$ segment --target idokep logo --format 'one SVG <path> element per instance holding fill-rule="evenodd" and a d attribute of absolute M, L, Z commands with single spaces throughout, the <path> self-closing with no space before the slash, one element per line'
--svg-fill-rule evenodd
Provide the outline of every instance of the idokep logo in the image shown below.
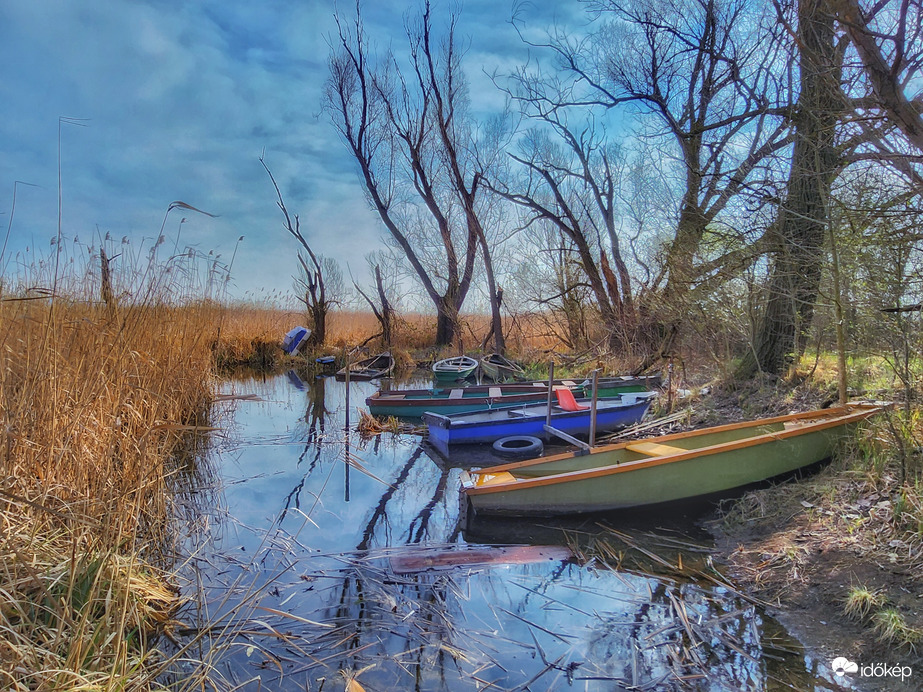
<path fill-rule="evenodd" d="M 867 664 L 862 666 L 843 657 L 837 657 L 829 664 L 837 677 L 842 677 L 848 674 L 854 674 L 858 673 L 860 677 L 870 677 L 877 678 L 890 677 L 899 678 L 903 681 L 912 676 L 912 670 L 910 666 L 896 665 L 892 665 L 881 663 Z"/>
<path fill-rule="evenodd" d="M 848 673 L 854 673 L 858 672 L 859 668 L 858 664 L 849 660 L 844 657 L 837 657 L 830 664 L 836 676 L 841 677 Z"/>

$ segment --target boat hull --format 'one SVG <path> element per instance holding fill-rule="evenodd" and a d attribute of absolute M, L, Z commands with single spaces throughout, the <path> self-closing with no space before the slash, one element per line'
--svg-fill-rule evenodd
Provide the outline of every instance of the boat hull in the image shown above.
<path fill-rule="evenodd" d="M 531 403 L 541 403 L 547 401 L 547 382 L 492 386 L 477 386 L 464 388 L 457 397 L 452 398 L 452 389 L 397 390 L 377 392 L 366 399 L 366 405 L 372 415 L 384 417 L 421 418 L 425 412 L 436 412 L 444 415 L 469 412 L 490 408 L 504 408 Z M 661 382 L 658 377 L 643 378 L 607 378 L 599 382 L 598 397 L 611 397 L 625 393 L 644 392 Z M 590 396 L 589 388 L 575 382 L 558 382 L 555 386 L 567 386 L 578 396 Z"/>
<path fill-rule="evenodd" d="M 347 376 L 347 371 L 350 380 L 367 380 L 378 379 L 390 375 L 394 368 L 394 359 L 388 351 L 373 357 L 352 364 L 339 370 L 335 375 L 337 380 L 345 380 Z"/>
<path fill-rule="evenodd" d="M 473 375 L 477 367 L 478 366 L 474 366 L 466 369 L 461 369 L 454 371 L 434 371 L 434 379 L 439 382 L 450 382 L 467 379 Z"/>
<path fill-rule="evenodd" d="M 480 360 L 481 371 L 485 377 L 493 381 L 497 382 L 518 377 L 524 379 L 524 372 L 520 366 L 497 354 L 493 354 Z"/>
<path fill-rule="evenodd" d="M 506 436 L 519 435 L 546 437 L 547 404 L 534 405 L 472 412 L 447 416 L 430 412 L 424 413 L 423 418 L 427 425 L 427 438 L 430 444 L 443 454 L 449 456 L 450 446 L 464 444 L 487 444 Z M 640 421 L 648 410 L 653 397 L 652 393 L 636 393 L 599 401 L 596 420 L 596 432 L 606 432 L 617 430 Z M 591 425 L 591 409 L 576 411 L 564 411 L 553 405 L 551 426 L 571 436 L 588 436 Z"/>
<path fill-rule="evenodd" d="M 465 356 L 460 356 L 439 361 L 433 365 L 433 375 L 436 380 L 442 382 L 449 382 L 459 380 L 463 380 L 473 375 L 478 367 L 478 361 L 472 358 Z"/>
<path fill-rule="evenodd" d="M 548 463 L 523 462 L 494 467 L 466 476 L 462 490 L 475 513 L 526 515 L 554 515 L 619 510 L 722 493 L 795 471 L 831 457 L 842 440 L 851 434 L 861 421 L 879 411 L 881 407 L 864 407 L 837 417 L 815 415 L 816 421 L 785 426 L 800 419 L 792 417 L 769 419 L 754 427 L 752 435 L 735 434 L 734 426 L 721 426 L 710 439 L 707 431 L 695 437 L 679 434 L 599 448 L 586 456 L 558 455 L 541 461 Z"/>

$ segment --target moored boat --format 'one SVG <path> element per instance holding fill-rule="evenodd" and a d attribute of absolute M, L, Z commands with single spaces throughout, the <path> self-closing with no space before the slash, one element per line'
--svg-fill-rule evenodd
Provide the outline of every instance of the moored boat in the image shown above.
<path fill-rule="evenodd" d="M 445 414 L 468 412 L 489 408 L 500 408 L 547 401 L 548 381 L 536 381 L 512 384 L 478 385 L 465 387 L 379 391 L 366 399 L 366 405 L 372 415 L 388 417 L 417 418 L 429 411 Z M 610 397 L 629 392 L 644 392 L 660 385 L 661 379 L 659 375 L 649 376 L 624 376 L 600 378 L 598 382 L 598 397 Z M 592 381 L 565 380 L 554 380 L 553 387 L 567 387 L 578 397 L 587 397 L 592 395 Z"/>
<path fill-rule="evenodd" d="M 742 487 L 801 469 L 829 458 L 859 423 L 884 409 L 884 404 L 852 404 L 840 407 L 695 430 L 594 448 L 589 453 L 563 454 L 500 465 L 463 473 L 462 488 L 471 509 L 478 513 L 525 515 L 549 515 L 616 510 L 709 495 Z"/>
<path fill-rule="evenodd" d="M 497 353 L 493 353 L 480 358 L 480 365 L 483 375 L 492 380 L 498 382 L 508 379 L 519 378 L 525 379 L 525 372 L 521 366 L 502 355 Z"/>
<path fill-rule="evenodd" d="M 550 408 L 546 402 L 499 409 L 489 409 L 464 413 L 445 415 L 430 412 L 424 413 L 423 419 L 427 426 L 427 440 L 435 449 L 449 457 L 451 445 L 489 443 L 508 436 L 546 436 L 545 426 Z M 651 392 L 640 392 L 599 399 L 596 408 L 596 431 L 603 432 L 617 430 L 640 421 L 646 413 L 655 394 Z M 576 400 L 569 390 L 559 388 L 556 392 L 561 405 L 552 404 L 550 416 L 552 427 L 571 436 L 590 434 L 592 410 L 590 399 Z"/>
<path fill-rule="evenodd" d="M 466 356 L 457 356 L 437 361 L 432 367 L 435 378 L 440 381 L 444 381 L 463 380 L 472 375 L 478 367 L 478 361 L 473 358 Z"/>
<path fill-rule="evenodd" d="M 352 363 L 338 371 L 336 374 L 336 379 L 345 379 L 348 370 L 350 380 L 370 380 L 388 376 L 394 369 L 394 359 L 389 352 L 383 352 L 375 356 Z"/>

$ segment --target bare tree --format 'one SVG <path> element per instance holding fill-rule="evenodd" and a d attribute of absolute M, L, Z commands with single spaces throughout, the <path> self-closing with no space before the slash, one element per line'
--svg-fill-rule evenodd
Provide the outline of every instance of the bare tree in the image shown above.
<path fill-rule="evenodd" d="M 842 157 L 836 141 L 837 125 L 846 110 L 840 84 L 842 54 L 835 41 L 833 17 L 828 13 L 823 0 L 798 0 L 796 11 L 796 27 L 800 80 L 791 164 L 785 194 L 776 222 L 772 227 L 774 244 L 773 264 L 768 287 L 769 293 L 761 324 L 755 339 L 755 348 L 739 367 L 738 376 L 749 376 L 758 370 L 779 375 L 804 350 L 808 326 L 813 316 L 824 261 L 827 208 L 832 185 L 842 167 Z"/>
<path fill-rule="evenodd" d="M 557 118 L 552 118 L 555 130 L 566 143 L 564 148 L 538 131 L 532 131 L 524 144 L 523 155 L 510 155 L 525 168 L 526 174 L 511 183 L 496 181 L 490 184 L 498 193 L 526 210 L 525 226 L 541 221 L 551 224 L 574 250 L 593 294 L 603 322 L 609 335 L 609 347 L 623 351 L 633 335 L 636 320 L 631 281 L 615 227 L 615 210 L 620 154 L 616 147 L 605 145 L 596 131 L 588 128 L 576 133 Z"/>
<path fill-rule="evenodd" d="M 863 69 L 875 98 L 876 104 L 919 151 L 923 151 L 923 96 L 918 92 L 913 99 L 907 96 L 906 91 L 912 82 L 919 77 L 923 64 L 923 13 L 919 0 L 886 0 L 877 2 L 867 10 L 863 10 L 858 0 L 829 0 L 829 4 L 861 59 Z"/>
<path fill-rule="evenodd" d="M 755 340 L 755 351 L 742 365 L 738 374 L 747 375 L 758 369 L 777 375 L 804 350 L 825 260 L 825 233 L 834 180 L 849 166 L 865 162 L 888 165 L 910 181 L 910 188 L 899 192 L 880 211 L 907 202 L 923 190 L 919 154 L 909 155 L 906 142 L 923 152 L 923 100 L 907 98 L 905 91 L 923 68 L 921 13 L 919 3 L 882 1 L 863 11 L 856 0 L 800 0 L 793 11 L 800 77 L 800 90 L 795 121 L 795 144 L 786 192 L 775 228 L 776 247 L 765 313 Z M 854 60 L 847 51 L 851 43 L 856 53 Z M 786 15 L 780 4 L 780 19 Z"/>
<path fill-rule="evenodd" d="M 606 244 L 599 244 L 592 262 L 582 251 L 581 259 L 604 315 L 631 326 L 636 312 L 631 280 L 615 221 L 613 162 L 607 133 L 599 126 L 607 110 L 626 109 L 660 125 L 660 138 L 671 144 L 664 152 L 664 162 L 675 161 L 680 181 L 674 230 L 668 241 L 661 271 L 653 274 L 651 287 L 658 286 L 656 304 L 673 308 L 666 321 L 680 321 L 689 291 L 704 280 L 711 287 L 720 269 L 732 262 L 751 261 L 756 250 L 735 244 L 727 254 L 702 249 L 703 240 L 741 196 L 761 196 L 764 185 L 775 173 L 775 156 L 791 144 L 787 114 L 786 63 L 772 37 L 771 17 L 764 15 L 765 5 L 736 0 L 599 0 L 589 5 L 596 21 L 592 32 L 580 40 L 556 29 L 544 44 L 529 43 L 546 50 L 556 61 L 556 72 L 547 75 L 539 69 L 522 68 L 513 78 L 512 92 L 528 116 L 555 134 L 569 152 L 569 160 L 550 162 L 532 154 L 521 158 L 532 175 L 533 187 L 520 192 L 520 204 L 536 203 L 535 213 L 564 220 L 570 238 L 583 234 L 588 250 L 594 246 L 587 234 L 601 231 Z M 561 202 L 561 182 L 569 177 L 587 186 L 587 202 L 567 212 Z M 541 204 L 536 194 L 541 184 L 557 208 Z M 575 220 L 590 219 L 578 229 Z"/>
<path fill-rule="evenodd" d="M 388 297 L 383 283 L 380 264 L 375 264 L 373 272 L 375 277 L 377 294 L 379 300 L 378 304 L 364 292 L 360 286 L 354 280 L 352 284 L 369 305 L 376 319 L 380 324 L 382 341 L 389 349 L 392 344 L 395 318 L 394 309 Z"/>
<path fill-rule="evenodd" d="M 311 333 L 307 340 L 309 344 L 323 345 L 326 337 L 326 318 L 335 301 L 331 294 L 328 294 L 328 282 L 333 282 L 339 287 L 342 283 L 342 278 L 337 265 L 332 259 L 321 257 L 315 254 L 301 230 L 299 215 L 290 215 L 279 186 L 261 154 L 259 160 L 269 176 L 277 196 L 277 203 L 284 217 L 284 227 L 299 243 L 307 255 L 307 259 L 299 250 L 298 256 L 300 271 L 295 280 L 295 287 L 299 300 L 305 304 L 311 321 Z"/>
<path fill-rule="evenodd" d="M 329 61 L 330 71 L 324 103 L 350 152 L 357 162 L 368 198 L 424 288 L 437 313 L 437 345 L 452 343 L 458 329 L 458 315 L 472 283 L 478 249 L 482 252 L 490 293 L 495 337 L 499 351 L 503 348 L 499 306 L 489 247 L 483 222 L 482 185 L 485 161 L 478 151 L 475 128 L 466 114 L 467 88 L 461 68 L 462 55 L 455 37 L 457 15 L 452 15 L 440 46 L 434 37 L 430 4 L 425 1 L 419 20 L 407 23 L 409 67 L 403 69 L 397 57 L 391 52 L 377 62 L 371 57 L 358 3 L 350 24 L 337 14 L 338 38 Z"/>

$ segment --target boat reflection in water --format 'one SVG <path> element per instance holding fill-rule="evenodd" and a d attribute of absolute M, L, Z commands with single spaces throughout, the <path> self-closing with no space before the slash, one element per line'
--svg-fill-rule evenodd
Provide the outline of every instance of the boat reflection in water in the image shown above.
<path fill-rule="evenodd" d="M 690 518 L 680 518 L 681 531 L 664 527 L 665 515 L 633 525 L 624 517 L 563 518 L 533 523 L 504 517 L 461 529 L 459 494 L 461 469 L 426 452 L 415 436 L 383 434 L 368 441 L 344 432 L 346 383 L 302 377 L 303 390 L 284 377 L 225 383 L 228 393 L 258 396 L 229 405 L 226 441 L 216 441 L 202 464 L 211 471 L 215 487 L 202 489 L 187 530 L 188 606 L 178 615 L 177 644 L 189 646 L 184 659 L 204 661 L 217 688 L 292 690 L 341 689 L 350 677 L 368 690 L 583 689 L 766 690 L 782 680 L 796 689 L 813 688 L 823 671 L 810 671 L 798 646 L 756 605 L 738 596 L 707 566 L 707 536 L 689 534 Z M 376 385 L 351 382 L 350 401 L 360 404 Z M 189 668 L 176 668 L 164 676 L 165 683 L 188 677 Z"/>

